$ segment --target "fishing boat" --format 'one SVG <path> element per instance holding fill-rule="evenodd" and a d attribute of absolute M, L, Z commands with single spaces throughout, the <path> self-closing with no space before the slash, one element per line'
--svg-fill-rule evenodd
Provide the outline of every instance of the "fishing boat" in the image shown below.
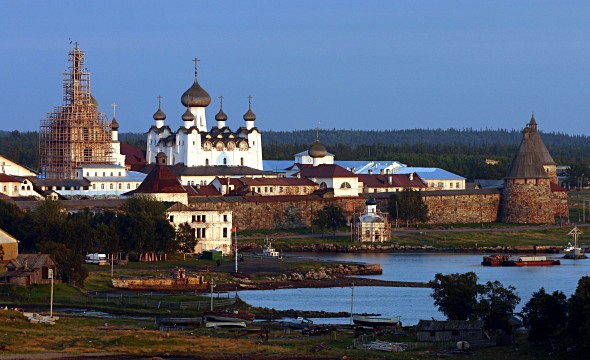
<path fill-rule="evenodd" d="M 205 310 L 203 317 L 206 322 L 243 322 L 250 323 L 255 319 L 255 314 L 237 310 L 231 311 L 225 311 Z"/>
<path fill-rule="evenodd" d="M 375 317 L 359 315 L 353 315 L 353 320 L 354 324 L 358 325 L 375 327 L 380 326 L 401 326 L 401 319 L 399 316 L 386 318 L 384 317 Z"/>
<path fill-rule="evenodd" d="M 482 265 L 487 266 L 516 266 L 520 267 L 527 266 L 543 266 L 560 265 L 560 260 L 554 259 L 549 259 L 545 256 L 523 256 L 513 257 L 506 255 L 491 255 L 489 256 L 484 256 L 483 258 Z"/>
<path fill-rule="evenodd" d="M 185 290 L 205 290 L 210 288 L 209 282 L 205 281 L 205 277 L 201 275 L 187 275 L 185 268 L 174 268 L 167 277 L 146 277 L 112 278 L 112 284 L 114 288 L 133 290 L 152 290 L 156 291 L 163 290 L 163 291 L 170 290 L 184 291 Z"/>
<path fill-rule="evenodd" d="M 276 257 L 276 258 L 280 257 L 280 253 L 273 248 L 270 240 L 268 238 L 266 241 L 266 246 L 262 251 L 262 256 L 271 257 Z"/>

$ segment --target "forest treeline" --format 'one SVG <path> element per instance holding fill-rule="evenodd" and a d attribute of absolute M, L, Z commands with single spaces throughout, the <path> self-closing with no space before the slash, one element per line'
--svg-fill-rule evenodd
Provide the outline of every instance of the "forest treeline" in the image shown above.
<path fill-rule="evenodd" d="M 338 160 L 367 160 L 398 161 L 411 166 L 439 167 L 469 178 L 499 179 L 505 175 L 522 137 L 521 132 L 516 130 L 493 130 L 489 129 L 477 130 L 467 129 L 423 129 L 371 131 L 363 130 L 319 130 L 319 139 Z M 291 160 L 296 153 L 307 150 L 316 138 L 316 130 L 302 130 L 298 131 L 264 131 L 263 136 L 263 159 L 274 160 Z M 572 164 L 587 163 L 590 150 L 590 137 L 583 135 L 571 135 L 560 133 L 542 133 L 542 138 L 556 162 L 560 164 Z M 38 163 L 38 132 L 0 131 L 0 153 L 36 170 Z M 145 150 L 145 133 L 121 133 L 119 137 L 121 141 Z M 500 161 L 497 165 L 486 165 L 484 159 L 492 159 Z"/>

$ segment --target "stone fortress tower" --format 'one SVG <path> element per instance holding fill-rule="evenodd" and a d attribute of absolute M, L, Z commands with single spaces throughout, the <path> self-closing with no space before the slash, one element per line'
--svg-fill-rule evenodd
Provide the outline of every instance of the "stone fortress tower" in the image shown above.
<path fill-rule="evenodd" d="M 556 164 L 542 140 L 537 129 L 537 124 L 533 114 L 530 121 L 523 130 L 523 136 L 520 146 L 505 178 L 502 192 L 500 208 L 500 221 L 507 223 L 533 223 L 537 224 L 554 223 L 557 216 L 565 216 L 567 212 L 567 200 L 565 190 L 557 185 Z"/>

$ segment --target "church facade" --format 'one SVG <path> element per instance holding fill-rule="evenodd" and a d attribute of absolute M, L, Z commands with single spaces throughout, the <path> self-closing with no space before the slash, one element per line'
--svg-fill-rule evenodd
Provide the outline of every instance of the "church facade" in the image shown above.
<path fill-rule="evenodd" d="M 181 118 L 183 124 L 175 130 L 165 123 L 166 116 L 161 107 L 161 102 L 153 117 L 155 124 L 151 126 L 147 133 L 147 140 L 146 159 L 153 162 L 159 152 L 164 153 L 167 157 L 168 165 L 183 164 L 187 167 L 212 166 L 235 167 L 246 167 L 259 170 L 263 170 L 261 133 L 255 126 L 256 115 L 252 112 L 250 97 L 248 110 L 243 116 L 244 124 L 233 131 L 227 124 L 228 117 L 223 110 L 223 98 L 220 96 L 220 108 L 215 117 L 215 122 L 210 130 L 207 123 L 206 108 L 211 104 L 211 97 L 199 84 L 197 78 L 197 69 L 195 66 L 195 80 L 191 87 L 185 91 L 181 98 L 181 103 L 187 109 Z"/>

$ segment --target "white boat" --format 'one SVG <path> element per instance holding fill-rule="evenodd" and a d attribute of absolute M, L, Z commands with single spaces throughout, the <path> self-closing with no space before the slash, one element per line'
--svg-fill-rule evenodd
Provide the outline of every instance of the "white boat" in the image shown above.
<path fill-rule="evenodd" d="M 273 248 L 270 240 L 268 238 L 266 241 L 266 246 L 262 251 L 262 256 L 273 257 L 280 257 L 280 253 Z"/>
<path fill-rule="evenodd" d="M 246 323 L 242 321 L 243 322 L 214 322 L 208 321 L 210 322 L 206 322 L 206 328 L 210 328 L 233 327 L 246 328 Z"/>
<path fill-rule="evenodd" d="M 353 322 L 358 325 L 369 326 L 401 326 L 401 320 L 400 316 L 387 318 L 381 317 L 374 317 L 359 315 L 353 315 Z"/>

